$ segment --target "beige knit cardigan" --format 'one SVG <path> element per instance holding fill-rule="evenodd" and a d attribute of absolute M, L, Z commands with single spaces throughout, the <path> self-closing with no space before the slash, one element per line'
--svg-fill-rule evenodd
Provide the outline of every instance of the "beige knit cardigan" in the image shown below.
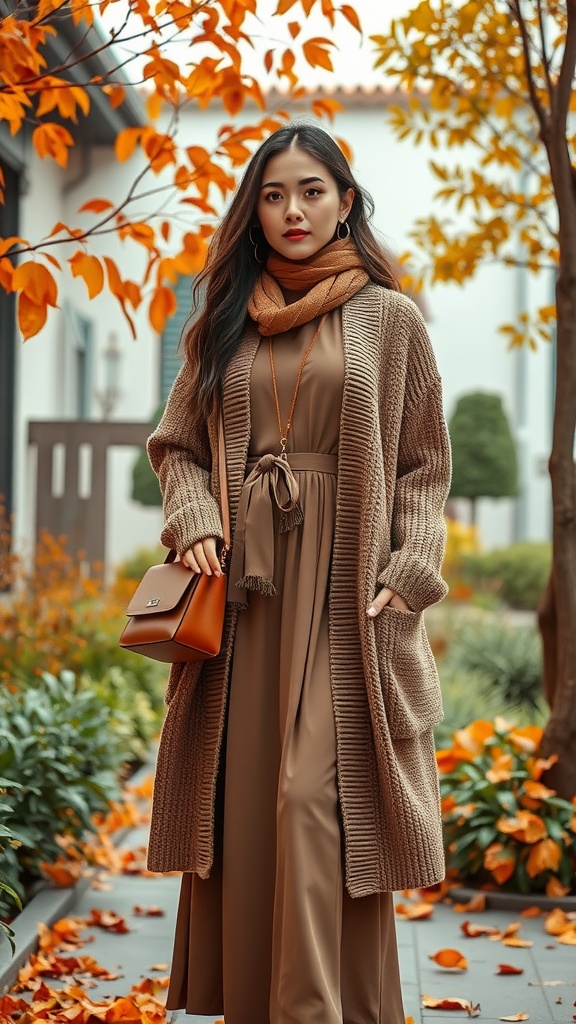
<path fill-rule="evenodd" d="M 329 624 L 331 681 L 337 740 L 337 782 L 344 831 L 346 887 L 352 896 L 433 884 L 444 876 L 444 864 L 437 776 L 431 727 L 442 718 L 438 677 L 422 619 L 422 610 L 446 594 L 440 573 L 445 537 L 443 512 L 450 476 L 449 444 L 443 418 L 440 381 L 424 322 L 414 302 L 400 294 L 370 283 L 342 306 L 345 369 L 339 445 L 337 504 L 329 598 Z M 222 652 L 209 663 L 172 666 L 167 698 L 168 708 L 160 744 L 150 834 L 149 866 L 154 871 L 184 870 L 208 877 L 214 856 L 215 794 L 225 720 L 235 626 L 238 614 L 248 614 L 230 603 L 227 608 Z M 217 496 L 217 422 L 213 417 L 202 430 L 191 429 L 184 396 L 185 365 L 174 384 L 162 421 L 149 440 L 149 456 L 162 484 L 165 512 L 162 543 L 183 552 L 202 537 L 222 535 Z M 255 326 L 250 326 L 227 369 L 222 389 L 232 531 L 244 478 L 250 434 L 250 370 L 260 340 Z M 365 611 L 381 583 L 391 586 L 405 598 L 414 613 L 387 608 L 373 621 Z"/>

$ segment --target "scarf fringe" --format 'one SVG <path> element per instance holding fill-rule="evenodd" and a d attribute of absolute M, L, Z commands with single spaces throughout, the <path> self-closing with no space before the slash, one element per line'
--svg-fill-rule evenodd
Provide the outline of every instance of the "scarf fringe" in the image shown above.
<path fill-rule="evenodd" d="M 279 532 L 282 533 L 288 532 L 294 528 L 299 526 L 304 522 L 304 517 L 300 503 L 296 502 L 293 508 L 288 512 L 282 512 L 280 517 L 279 528 Z"/>
<path fill-rule="evenodd" d="M 239 588 L 258 592 L 266 596 L 276 596 L 276 589 L 271 581 L 267 580 L 260 576 L 252 575 L 242 577 L 236 582 L 235 586 Z"/>

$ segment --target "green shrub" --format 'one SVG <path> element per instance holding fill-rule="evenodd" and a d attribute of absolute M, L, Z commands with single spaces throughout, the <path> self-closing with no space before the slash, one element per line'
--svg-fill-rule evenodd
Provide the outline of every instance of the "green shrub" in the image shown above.
<path fill-rule="evenodd" d="M 464 582 L 475 589 L 488 591 L 513 608 L 531 610 L 535 610 L 546 586 L 551 566 L 551 546 L 547 543 L 535 543 L 523 542 L 482 554 L 478 553 L 468 553 L 463 556 L 461 566 L 461 575 Z"/>
<path fill-rule="evenodd" d="M 465 625 L 453 641 L 446 659 L 449 669 L 469 675 L 477 680 L 476 687 L 483 697 L 495 697 L 501 707 L 512 709 L 523 708 L 532 712 L 541 709 L 542 693 L 542 663 L 540 639 L 535 627 L 510 625 L 494 617 Z"/>
<path fill-rule="evenodd" d="M 55 861 L 62 852 L 59 838 L 64 837 L 78 846 L 85 833 L 94 831 L 91 815 L 107 810 L 111 800 L 119 796 L 118 772 L 125 758 L 123 739 L 115 734 L 112 727 L 112 713 L 100 697 L 90 690 L 79 688 L 72 673 L 62 671 L 59 677 L 45 674 L 28 687 L 0 691 L 0 775 L 5 780 L 4 815 L 6 827 L 15 829 L 22 844 L 3 865 L 9 886 L 17 892 L 28 889 L 41 875 L 40 862 Z"/>
<path fill-rule="evenodd" d="M 543 730 L 536 726 L 519 727 L 501 718 L 491 722 L 483 718 L 454 733 L 452 746 L 437 752 L 440 780 L 447 865 L 464 882 L 523 893 L 546 892 L 550 897 L 574 892 L 576 881 L 576 816 L 573 803 L 563 799 L 541 782 L 542 775 L 556 758 L 545 760 L 537 756 Z"/>
<path fill-rule="evenodd" d="M 140 761 L 145 759 L 147 748 L 159 731 L 159 709 L 140 684 L 139 678 L 129 670 L 113 664 L 99 679 L 93 679 L 87 675 L 82 676 L 80 680 L 81 687 L 95 693 L 111 711 L 110 726 L 115 736 L 122 744 L 126 759 Z M 164 689 L 164 684 L 158 688 L 158 702 Z"/>
<path fill-rule="evenodd" d="M 143 547 L 138 549 L 118 566 L 116 570 L 117 576 L 126 579 L 133 580 L 136 582 L 140 580 L 148 569 L 153 565 L 163 563 L 168 553 L 166 548 L 160 545 L 151 548 L 147 547 Z"/>
<path fill-rule="evenodd" d="M 6 824 L 6 820 L 11 814 L 11 807 L 0 803 L 0 857 L 2 861 L 3 868 L 0 872 L 0 931 L 5 934 L 14 953 L 13 933 L 4 917 L 9 919 L 13 912 L 14 907 L 18 910 L 22 910 L 22 903 L 21 894 L 12 882 L 12 876 L 17 873 L 12 870 L 10 877 L 6 870 L 10 864 L 14 865 L 14 851 L 20 844 L 21 840 L 18 834 Z M 13 785 L 6 780 L 0 778 L 0 795 L 5 793 L 5 786 Z"/>

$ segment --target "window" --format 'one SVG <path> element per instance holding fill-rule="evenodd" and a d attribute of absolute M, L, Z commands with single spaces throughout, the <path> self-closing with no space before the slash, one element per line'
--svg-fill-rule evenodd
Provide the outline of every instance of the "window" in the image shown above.
<path fill-rule="evenodd" d="M 190 276 L 180 277 L 174 289 L 178 305 L 175 315 L 167 321 L 161 340 L 160 383 L 160 400 L 165 403 L 181 364 L 181 356 L 178 351 L 179 343 L 183 328 L 190 314 L 192 301 L 191 294 L 194 278 Z"/>

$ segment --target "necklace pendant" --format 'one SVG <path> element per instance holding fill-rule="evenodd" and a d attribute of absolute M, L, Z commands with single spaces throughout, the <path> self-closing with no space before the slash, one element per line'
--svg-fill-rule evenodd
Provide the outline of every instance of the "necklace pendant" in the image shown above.
<path fill-rule="evenodd" d="M 280 440 L 281 445 L 281 449 L 279 453 L 279 458 L 283 459 L 283 460 L 287 461 L 287 454 L 286 449 L 287 441 L 287 437 L 281 437 Z"/>

